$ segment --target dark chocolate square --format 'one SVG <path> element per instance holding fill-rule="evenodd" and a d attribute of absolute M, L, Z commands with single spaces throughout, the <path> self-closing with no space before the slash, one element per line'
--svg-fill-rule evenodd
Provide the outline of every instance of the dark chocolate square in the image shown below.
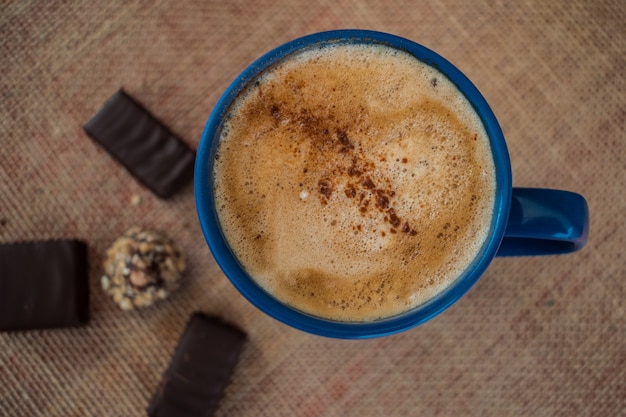
<path fill-rule="evenodd" d="M 181 338 L 168 368 L 164 375 L 148 409 L 148 416 L 153 417 L 184 416 L 209 416 L 213 414 L 233 373 L 246 338 L 245 334 L 239 329 L 217 318 L 194 312 Z"/>
<path fill-rule="evenodd" d="M 85 132 L 95 141 L 101 145 L 138 180 L 161 198 L 169 198 L 193 178 L 195 152 L 191 149 L 139 103 L 122 90 L 118 90 L 84 127 Z"/>
<path fill-rule="evenodd" d="M 88 323 L 89 317 L 87 247 L 85 243 L 75 240 L 56 240 L 50 241 L 0 244 L 0 330 L 21 330 L 55 328 L 79 326 Z"/>

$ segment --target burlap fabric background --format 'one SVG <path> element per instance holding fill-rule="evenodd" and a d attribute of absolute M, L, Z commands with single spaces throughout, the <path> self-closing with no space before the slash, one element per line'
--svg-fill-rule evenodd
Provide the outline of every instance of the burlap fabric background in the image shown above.
<path fill-rule="evenodd" d="M 0 5 L 0 242 L 53 238 L 78 238 L 89 242 L 91 323 L 85 328 L 0 334 L 0 416 L 142 416 L 191 312 L 198 310 L 224 317 L 248 332 L 249 340 L 217 415 L 226 416 L 626 416 L 626 264 L 625 260 L 626 4 L 623 0 L 599 1 L 454 2 L 366 1 L 117 1 L 21 1 Z M 154 197 L 87 137 L 81 127 L 113 92 L 123 86 L 195 149 L 212 106 L 231 80 L 256 57 L 281 43 L 312 32 L 337 28 L 366 28 L 399 34 L 434 49 L 460 67 L 484 94 L 499 119 L 509 144 L 515 185 L 560 188 L 579 192 L 588 199 L 591 215 L 590 241 L 584 250 L 573 255 L 517 259 L 497 259 L 469 294 L 444 314 L 422 326 L 388 338 L 363 341 L 344 341 L 311 336 L 287 327 L 260 313 L 238 294 L 217 267 L 205 243 L 197 221 L 191 184 L 169 202 Z M 176 240 L 186 254 L 189 268 L 183 288 L 170 300 L 144 311 L 122 312 L 98 287 L 104 249 L 130 226 L 137 224 L 162 229 Z"/>

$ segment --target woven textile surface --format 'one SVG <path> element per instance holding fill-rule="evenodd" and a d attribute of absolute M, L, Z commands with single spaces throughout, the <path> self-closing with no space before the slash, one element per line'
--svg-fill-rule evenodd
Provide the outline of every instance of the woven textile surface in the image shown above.
<path fill-rule="evenodd" d="M 0 416 L 143 416 L 190 315 L 196 310 L 219 316 L 243 329 L 250 336 L 217 412 L 217 416 L 626 416 L 626 43 L 626 4 L 623 0 L 502 2 L 497 0 L 416 2 L 401 0 L 375 1 L 298 0 L 268 1 L 36 1 L 24 0 L 0 4 L 0 243 L 58 238 L 77 238 L 89 243 L 90 324 L 80 328 L 0 333 Z M 167 202 L 155 196 L 84 134 L 82 127 L 114 92 L 122 86 L 195 150 L 210 111 L 231 80 L 259 55 L 289 40 L 312 32 L 342 28 L 364 28 L 397 34 L 434 49 L 466 73 L 487 99 L 502 126 L 511 156 L 514 185 L 572 190 L 586 196 L 590 210 L 590 237 L 585 249 L 572 255 L 496 259 L 470 292 L 446 312 L 421 326 L 390 337 L 356 341 L 328 339 L 294 330 L 261 313 L 238 293 L 215 264 L 198 225 L 191 183 Z M 123 312 L 99 287 L 105 249 L 134 224 L 163 230 L 176 241 L 186 256 L 188 269 L 181 288 L 168 300 L 142 310 Z"/>

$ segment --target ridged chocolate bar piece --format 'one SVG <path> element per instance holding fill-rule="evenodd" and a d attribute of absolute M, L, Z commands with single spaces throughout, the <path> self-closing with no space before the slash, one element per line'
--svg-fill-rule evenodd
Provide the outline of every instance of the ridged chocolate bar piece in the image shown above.
<path fill-rule="evenodd" d="M 165 199 L 170 197 L 193 178 L 195 152 L 128 94 L 121 90 L 111 97 L 98 112 L 84 127 L 85 132 L 94 140 L 102 146 L 138 180 L 160 197 Z"/>
<path fill-rule="evenodd" d="M 22 330 L 71 327 L 86 324 L 89 318 L 87 247 L 85 243 L 75 240 L 55 240 L 49 241 L 0 244 L 0 330 Z"/>
<path fill-rule="evenodd" d="M 164 375 L 148 409 L 148 416 L 153 417 L 186 416 L 209 416 L 214 413 L 233 372 L 246 338 L 245 334 L 239 329 L 216 318 L 200 313 L 194 313 L 189 321 L 167 370 Z"/>

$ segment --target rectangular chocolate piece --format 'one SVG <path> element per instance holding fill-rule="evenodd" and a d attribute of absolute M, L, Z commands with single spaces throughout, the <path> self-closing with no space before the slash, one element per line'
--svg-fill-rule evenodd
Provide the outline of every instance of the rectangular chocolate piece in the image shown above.
<path fill-rule="evenodd" d="M 85 243 L 75 240 L 55 240 L 35 242 L 0 244 L 0 330 L 23 330 L 79 326 L 88 322 L 89 313 L 87 247 Z"/>
<path fill-rule="evenodd" d="M 233 372 L 246 338 L 245 334 L 239 329 L 216 318 L 200 313 L 194 313 L 189 321 L 167 370 L 164 375 L 148 409 L 148 416 L 153 417 L 184 416 L 209 416 L 214 413 Z"/>
<path fill-rule="evenodd" d="M 85 132 L 94 140 L 102 146 L 137 179 L 161 198 L 167 198 L 171 196 L 193 178 L 195 154 L 184 142 L 172 133 L 158 120 L 123 90 L 118 90 L 84 127 Z"/>

